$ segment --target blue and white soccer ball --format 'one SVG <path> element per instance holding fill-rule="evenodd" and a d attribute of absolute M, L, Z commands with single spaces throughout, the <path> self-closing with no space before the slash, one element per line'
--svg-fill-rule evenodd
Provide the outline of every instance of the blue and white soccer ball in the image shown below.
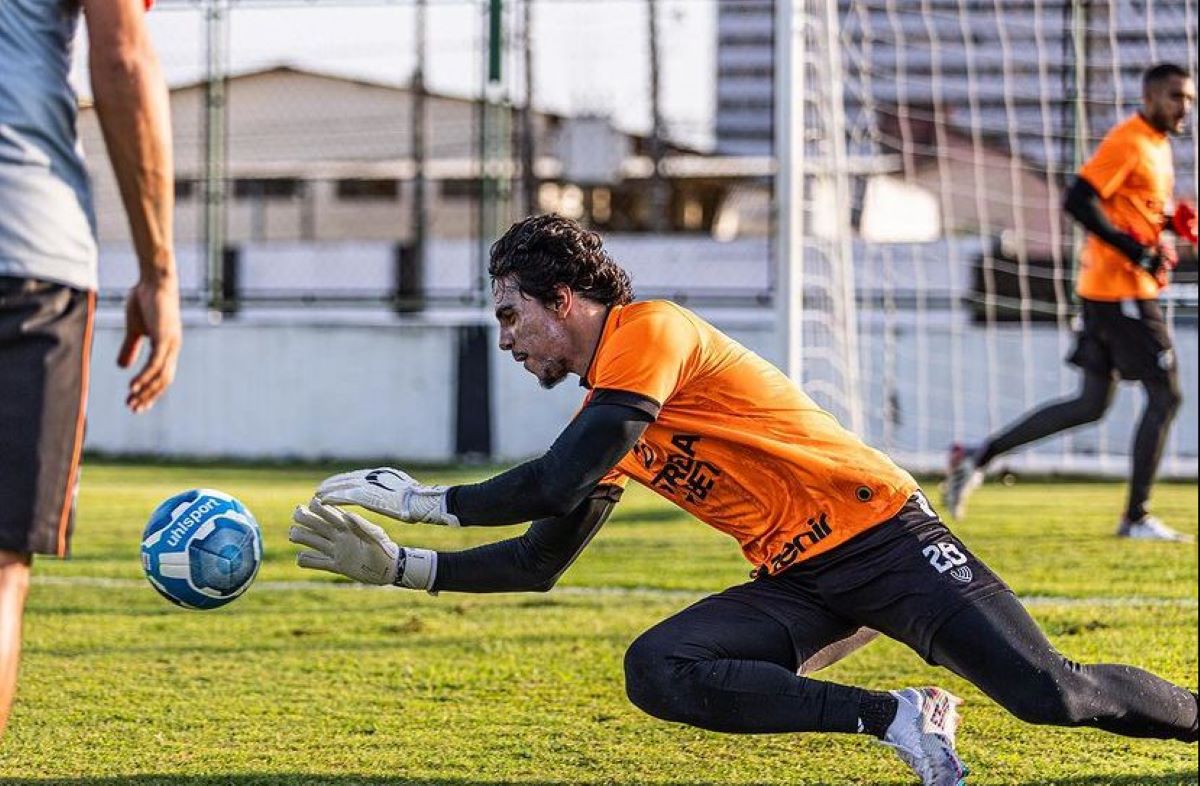
<path fill-rule="evenodd" d="M 141 549 L 142 564 L 147 577 L 158 592 L 174 603 L 189 609 L 211 609 L 227 604 L 243 593 L 254 579 L 262 560 L 262 540 L 259 525 L 246 507 L 236 499 L 224 493 L 209 489 L 193 489 L 167 499 L 152 513 L 143 534 Z"/>

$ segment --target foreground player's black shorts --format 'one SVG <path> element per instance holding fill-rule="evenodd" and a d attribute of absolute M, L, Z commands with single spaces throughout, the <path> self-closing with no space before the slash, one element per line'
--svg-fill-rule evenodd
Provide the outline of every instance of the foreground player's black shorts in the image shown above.
<path fill-rule="evenodd" d="M 717 595 L 752 606 L 787 627 L 800 663 L 805 663 L 829 647 L 854 639 L 862 628 L 872 629 L 910 646 L 927 661 L 931 658 L 932 640 L 943 623 L 960 610 L 984 598 L 1008 590 L 1008 586 L 955 537 L 938 518 L 921 492 L 917 492 L 893 518 L 855 537 L 833 550 L 799 563 L 778 574 L 760 577 Z"/>
<path fill-rule="evenodd" d="M 0 550 L 67 556 L 72 528 L 79 460 L 82 447 L 94 302 L 94 294 L 47 281 L 0 276 Z"/>
<path fill-rule="evenodd" d="M 1076 333 L 1076 346 L 1067 361 L 1085 370 L 1109 376 L 1116 375 L 1125 380 L 1138 380 L 1167 377 L 1175 369 L 1175 357 L 1172 343 L 1162 311 L 1157 300 L 1129 300 L 1110 302 L 1082 299 L 1081 330 Z"/>

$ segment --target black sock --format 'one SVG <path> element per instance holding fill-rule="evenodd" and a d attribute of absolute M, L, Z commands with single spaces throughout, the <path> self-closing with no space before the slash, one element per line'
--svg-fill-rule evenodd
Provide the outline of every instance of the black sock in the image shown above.
<path fill-rule="evenodd" d="M 982 470 L 986 468 L 987 464 L 991 461 L 994 456 L 991 450 L 991 444 L 990 440 L 983 443 L 977 447 L 974 453 L 973 458 L 976 464 L 977 469 Z"/>
<path fill-rule="evenodd" d="M 885 736 L 887 730 L 894 719 L 898 708 L 898 699 L 890 693 L 864 690 L 859 700 L 858 711 L 858 718 L 862 733 L 867 733 L 881 739 Z"/>

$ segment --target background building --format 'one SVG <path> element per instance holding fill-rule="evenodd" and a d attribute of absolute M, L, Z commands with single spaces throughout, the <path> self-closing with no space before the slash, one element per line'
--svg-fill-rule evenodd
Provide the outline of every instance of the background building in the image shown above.
<path fill-rule="evenodd" d="M 230 77 L 227 82 L 226 178 L 227 242 L 405 240 L 412 239 L 414 184 L 419 164 L 427 181 L 427 237 L 463 239 L 476 236 L 481 187 L 478 130 L 481 101 L 426 92 L 423 158 L 413 154 L 414 93 L 410 88 L 280 66 Z M 536 196 L 531 210 L 553 211 L 581 219 L 602 231 L 646 231 L 651 225 L 649 183 L 653 169 L 647 136 L 619 131 L 603 116 L 572 117 L 533 110 L 529 121 L 534 135 Z M 683 232 L 710 231 L 731 190 L 756 172 L 748 163 L 714 161 L 695 149 L 667 142 L 663 167 L 668 195 L 669 230 Z M 193 83 L 171 89 L 171 108 L 177 157 L 177 239 L 186 243 L 203 239 L 205 84 Z M 97 193 L 100 242 L 127 244 L 128 233 L 111 169 L 102 157 L 94 157 L 89 168 Z M 80 115 L 81 136 L 86 150 L 104 150 L 95 114 L 89 108 Z M 519 191 L 521 172 L 515 161 L 505 171 L 514 192 Z M 515 125 L 522 108 L 514 107 L 509 121 Z"/>

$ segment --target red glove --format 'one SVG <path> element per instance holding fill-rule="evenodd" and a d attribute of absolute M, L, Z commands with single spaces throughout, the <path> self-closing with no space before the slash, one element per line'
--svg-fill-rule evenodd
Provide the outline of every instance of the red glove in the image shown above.
<path fill-rule="evenodd" d="M 1171 227 L 1176 236 L 1193 244 L 1197 244 L 1197 215 L 1195 206 L 1189 201 L 1181 201 L 1176 204 L 1174 213 L 1171 222 Z"/>

